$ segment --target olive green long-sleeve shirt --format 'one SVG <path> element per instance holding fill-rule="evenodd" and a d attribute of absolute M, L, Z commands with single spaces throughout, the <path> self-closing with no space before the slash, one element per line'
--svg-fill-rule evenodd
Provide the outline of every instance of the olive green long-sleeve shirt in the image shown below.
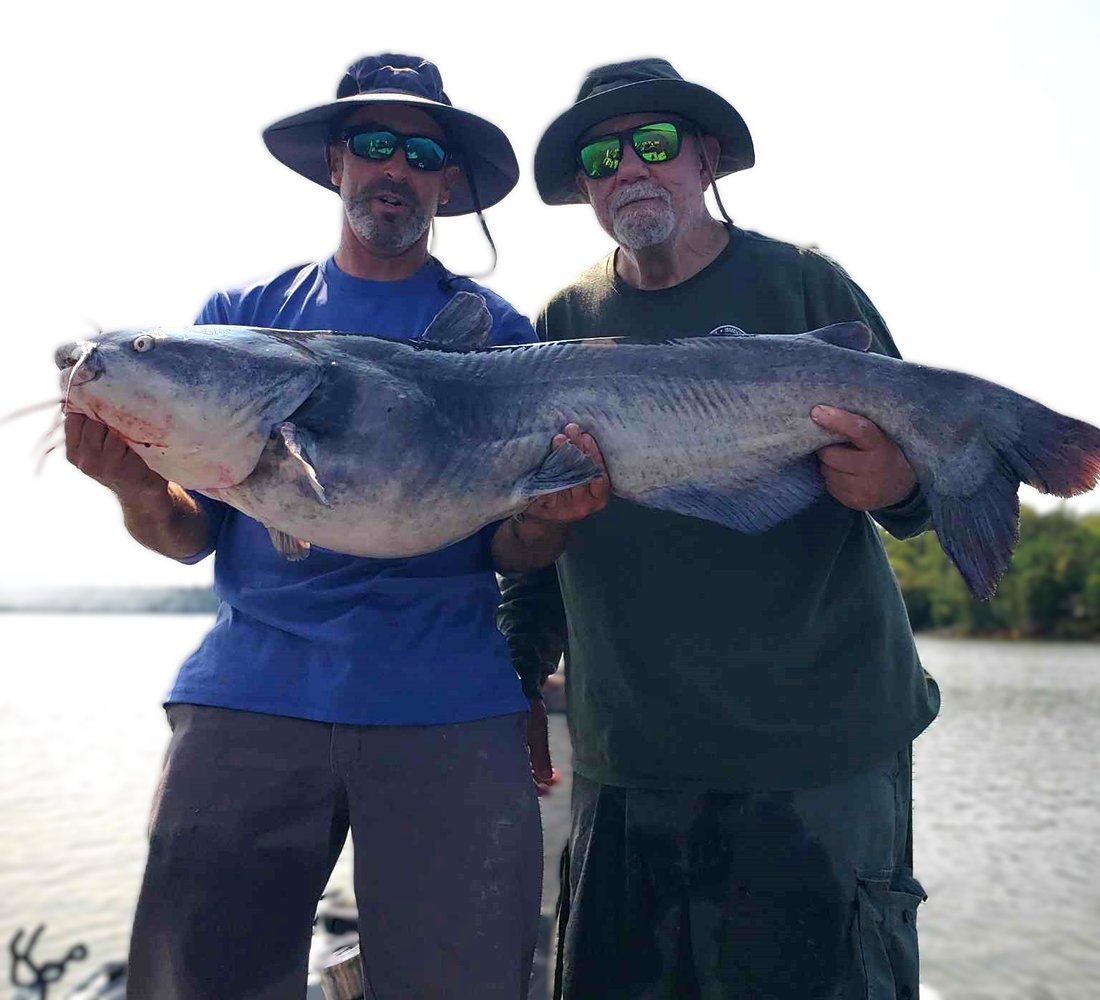
<path fill-rule="evenodd" d="M 566 550 L 554 568 L 507 582 L 499 619 L 529 694 L 565 649 L 569 723 L 576 771 L 592 780 L 621 786 L 771 789 L 814 787 L 861 770 L 905 745 L 927 726 L 939 710 L 939 690 L 921 668 L 898 587 L 870 517 L 827 498 L 760 535 L 745 535 L 708 522 L 612 499 L 607 508 L 574 526 Z M 874 351 L 899 356 L 889 332 L 869 299 L 836 264 L 819 254 L 732 227 L 730 244 L 708 267 L 680 285 L 652 292 L 634 289 L 617 278 L 611 256 L 585 272 L 547 304 L 537 324 L 540 339 L 557 340 L 622 335 L 660 339 L 704 334 L 730 323 L 752 333 L 797 333 L 842 321 L 864 319 L 874 332 Z M 875 519 L 900 538 L 928 527 L 928 507 L 919 494 L 895 507 L 875 512 Z"/>

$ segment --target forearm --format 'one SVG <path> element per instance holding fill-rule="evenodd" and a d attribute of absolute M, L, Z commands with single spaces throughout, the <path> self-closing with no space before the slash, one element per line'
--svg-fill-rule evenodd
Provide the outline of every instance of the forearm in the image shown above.
<path fill-rule="evenodd" d="M 116 495 L 121 507 L 126 529 L 134 539 L 144 546 L 167 557 L 178 559 L 194 555 L 206 546 L 208 527 L 207 517 L 201 506 L 181 487 L 174 483 L 166 482 L 162 488 L 149 489 Z"/>
<path fill-rule="evenodd" d="M 569 525 L 565 522 L 546 520 L 521 513 L 510 518 L 499 527 L 492 539 L 491 548 L 494 567 L 500 574 L 520 574 L 551 565 L 563 551 L 568 537 Z"/>
<path fill-rule="evenodd" d="M 520 576 L 505 576 L 502 581 L 502 599 L 497 614 L 497 626 L 506 639 L 525 694 L 529 698 L 539 698 L 543 680 L 556 669 L 565 647 L 567 633 L 565 615 L 556 568 L 552 565 Z"/>

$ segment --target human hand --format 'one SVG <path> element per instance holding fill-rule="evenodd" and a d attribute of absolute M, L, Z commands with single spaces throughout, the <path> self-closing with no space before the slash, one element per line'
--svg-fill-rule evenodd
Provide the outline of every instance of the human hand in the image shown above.
<path fill-rule="evenodd" d="M 548 724 L 545 704 L 541 698 L 532 698 L 529 702 L 529 710 L 527 720 L 527 737 L 532 775 L 538 795 L 543 796 L 550 793 L 552 785 L 559 781 L 558 773 L 552 768 L 549 746 Z"/>
<path fill-rule="evenodd" d="M 149 468 L 124 440 L 104 425 L 80 413 L 70 412 L 65 415 L 65 433 L 67 459 L 82 472 L 109 489 L 121 498 L 136 498 L 144 494 L 163 493 L 167 488 L 167 481 Z"/>
<path fill-rule="evenodd" d="M 540 520 L 566 523 L 580 520 L 606 506 L 610 491 L 609 479 L 606 474 L 606 465 L 595 441 L 591 435 L 582 431 L 577 423 L 569 423 L 562 432 L 552 437 L 551 448 L 556 449 L 569 442 L 587 455 L 604 473 L 601 477 L 585 484 L 538 497 L 524 510 L 524 516 Z"/>
<path fill-rule="evenodd" d="M 818 405 L 811 412 L 811 418 L 824 429 L 843 436 L 850 442 L 825 446 L 817 451 L 821 472 L 828 493 L 840 503 L 852 509 L 863 511 L 875 510 L 897 503 L 910 494 L 916 484 L 916 476 L 900 448 L 876 425 L 865 417 L 832 406 Z"/>

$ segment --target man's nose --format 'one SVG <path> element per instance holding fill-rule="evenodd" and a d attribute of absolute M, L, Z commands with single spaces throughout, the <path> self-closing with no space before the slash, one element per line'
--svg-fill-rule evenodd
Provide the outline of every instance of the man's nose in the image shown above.
<path fill-rule="evenodd" d="M 628 144 L 623 150 L 618 170 L 618 174 L 625 179 L 635 180 L 650 177 L 652 167 L 641 158 L 632 146 Z"/>
<path fill-rule="evenodd" d="M 403 178 L 407 176 L 410 168 L 404 150 L 399 148 L 385 161 L 384 168 L 384 174 L 392 179 L 399 177 Z"/>

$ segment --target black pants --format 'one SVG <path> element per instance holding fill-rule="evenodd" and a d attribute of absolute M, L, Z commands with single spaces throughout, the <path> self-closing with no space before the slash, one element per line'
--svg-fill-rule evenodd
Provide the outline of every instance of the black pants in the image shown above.
<path fill-rule="evenodd" d="M 915 912 L 925 893 L 911 873 L 911 760 L 908 748 L 878 767 L 829 787 L 789 792 L 741 793 L 631 789 L 602 785 L 574 775 L 572 835 L 563 870 L 556 994 L 570 1000 L 703 1000 L 906 1000 L 917 997 L 919 980 Z"/>
<path fill-rule="evenodd" d="M 168 713 L 173 732 L 152 815 L 149 856 L 132 932 L 127 997 L 138 1000 L 302 1000 L 313 914 L 351 826 L 355 842 L 354 875 L 367 997 L 382 1000 L 470 997 L 515 1000 L 526 997 L 540 909 L 542 850 L 538 806 L 530 776 L 522 714 L 458 724 L 421 727 L 365 727 L 341 726 L 191 705 L 173 705 Z"/>

